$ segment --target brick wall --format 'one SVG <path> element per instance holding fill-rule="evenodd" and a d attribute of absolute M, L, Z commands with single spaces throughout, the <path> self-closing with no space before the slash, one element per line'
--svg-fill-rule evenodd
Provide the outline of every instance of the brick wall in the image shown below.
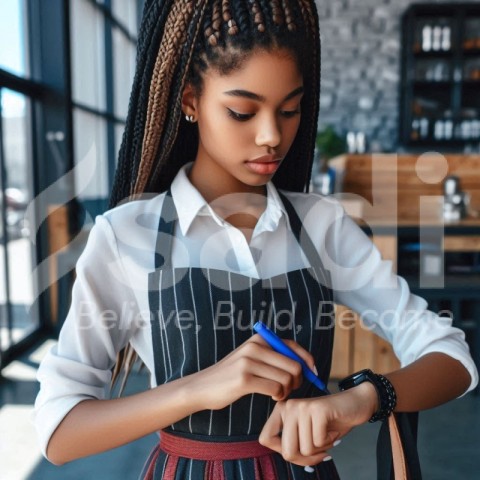
<path fill-rule="evenodd" d="M 408 6 L 414 2 L 410 0 L 316 0 L 319 15 L 322 45 L 322 75 L 319 129 L 331 123 L 339 133 L 345 133 L 350 130 L 366 132 L 370 150 L 385 151 L 396 151 L 398 147 L 399 95 L 401 42 L 401 16 Z M 423 3 L 442 3 L 434 0 L 423 0 Z M 469 0 L 477 4 L 479 0 Z"/>

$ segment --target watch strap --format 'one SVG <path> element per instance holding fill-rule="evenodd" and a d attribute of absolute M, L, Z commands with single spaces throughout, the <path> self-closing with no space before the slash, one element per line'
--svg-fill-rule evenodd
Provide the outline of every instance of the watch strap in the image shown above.
<path fill-rule="evenodd" d="M 347 377 L 339 382 L 339 388 L 342 391 L 352 388 L 366 381 L 368 381 L 374 385 L 378 396 L 379 405 L 378 409 L 368 421 L 372 423 L 389 417 L 396 405 L 396 394 L 393 386 L 389 380 L 385 376 L 375 373 L 368 369 L 365 369 Z"/>

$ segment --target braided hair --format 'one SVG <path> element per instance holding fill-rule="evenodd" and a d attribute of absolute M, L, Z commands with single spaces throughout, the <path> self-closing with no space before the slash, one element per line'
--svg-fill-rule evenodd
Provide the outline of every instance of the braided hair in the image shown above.
<path fill-rule="evenodd" d="M 300 124 L 293 144 L 272 180 L 276 187 L 292 191 L 304 192 L 308 190 L 313 160 L 318 117 L 320 85 L 320 41 L 318 16 L 314 0 L 146 0 L 137 44 L 137 64 L 115 178 L 109 204 L 110 208 L 144 193 L 159 193 L 167 190 L 181 167 L 195 158 L 198 147 L 198 126 L 185 120 L 182 113 L 182 95 L 186 84 L 190 83 L 199 97 L 202 93 L 203 77 L 208 69 L 213 68 L 222 75 L 227 75 L 241 68 L 244 61 L 257 49 L 269 51 L 285 49 L 293 56 L 303 77 L 304 95 L 302 99 Z M 137 356 L 129 344 L 118 356 L 112 379 L 112 388 L 121 368 L 125 367 L 127 376 Z"/>
<path fill-rule="evenodd" d="M 128 114 L 109 206 L 113 208 L 121 201 L 146 192 L 162 192 L 168 188 L 179 169 L 187 162 L 194 160 L 198 146 L 198 126 L 184 121 L 181 108 L 181 97 L 186 83 L 190 82 L 199 96 L 202 91 L 202 77 L 208 68 L 214 68 L 223 76 L 241 68 L 243 62 L 253 50 L 260 47 L 269 50 L 284 48 L 290 51 L 303 75 L 305 92 L 302 102 L 302 116 L 297 136 L 287 156 L 272 180 L 277 187 L 293 191 L 308 191 L 317 126 L 320 80 L 320 45 L 316 7 L 314 0 L 178 0 L 174 1 L 146 0 L 138 43 L 136 72 L 130 100 Z"/>

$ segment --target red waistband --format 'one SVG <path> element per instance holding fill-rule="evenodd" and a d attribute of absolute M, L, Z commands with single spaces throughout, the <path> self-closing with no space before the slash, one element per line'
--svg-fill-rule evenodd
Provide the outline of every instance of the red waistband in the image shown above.
<path fill-rule="evenodd" d="M 160 433 L 160 448 L 165 452 L 171 455 L 190 458 L 198 460 L 232 460 L 246 458 L 259 457 L 272 454 L 272 450 L 262 445 L 256 440 L 251 441 L 233 442 L 214 442 L 194 440 L 169 433 L 162 430 Z"/>

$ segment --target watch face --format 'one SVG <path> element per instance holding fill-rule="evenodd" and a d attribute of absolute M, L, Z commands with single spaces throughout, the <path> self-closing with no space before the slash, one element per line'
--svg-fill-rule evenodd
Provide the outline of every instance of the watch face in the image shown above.
<path fill-rule="evenodd" d="M 368 369 L 363 369 L 365 370 L 360 371 L 355 374 L 354 375 L 354 381 L 356 385 L 357 385 L 364 382 L 365 381 L 369 380 L 369 377 L 372 372 Z"/>
<path fill-rule="evenodd" d="M 356 386 L 366 381 L 370 381 L 371 377 L 373 373 L 370 369 L 364 369 L 349 376 L 339 382 L 339 387 L 342 391 Z"/>

